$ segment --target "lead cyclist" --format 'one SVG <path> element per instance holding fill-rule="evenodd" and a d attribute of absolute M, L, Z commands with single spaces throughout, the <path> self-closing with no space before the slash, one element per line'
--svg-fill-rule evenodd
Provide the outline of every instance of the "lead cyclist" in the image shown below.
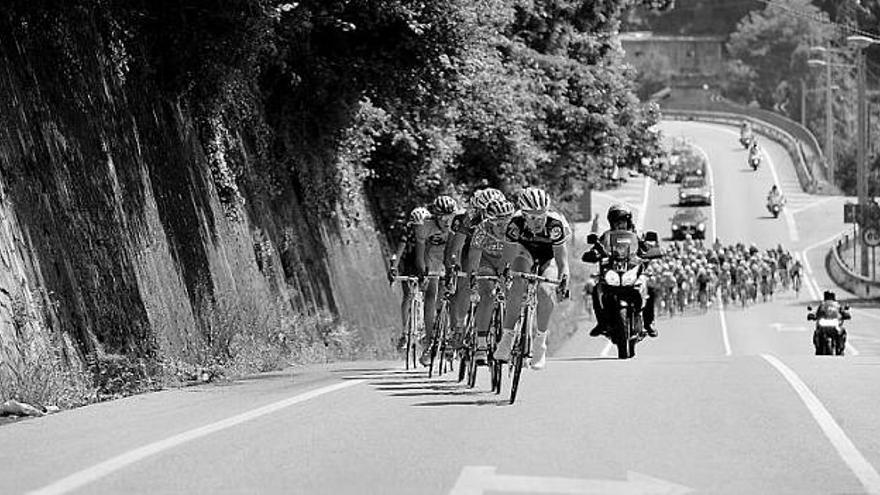
<path fill-rule="evenodd" d="M 536 266 L 538 275 L 561 281 L 556 287 L 548 283 L 540 283 L 537 293 L 536 333 L 532 341 L 532 368 L 537 370 L 545 368 L 549 320 L 557 303 L 556 295 L 566 299 L 569 295 L 568 284 L 570 277 L 567 242 L 571 235 L 571 228 L 562 214 L 550 209 L 550 197 L 543 189 L 530 187 L 522 191 L 518 199 L 518 205 L 521 211 L 514 215 L 506 229 L 506 243 L 502 255 L 503 263 L 510 263 L 512 271 L 529 272 Z M 526 280 L 515 277 L 508 295 L 503 325 L 503 332 L 494 354 L 495 359 L 502 362 L 509 361 L 514 337 L 514 328 L 519 318 L 523 294 L 526 288 Z"/>

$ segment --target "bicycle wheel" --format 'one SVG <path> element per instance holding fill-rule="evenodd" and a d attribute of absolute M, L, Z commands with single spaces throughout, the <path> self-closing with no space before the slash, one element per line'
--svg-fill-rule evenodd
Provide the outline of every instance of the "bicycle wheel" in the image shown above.
<path fill-rule="evenodd" d="M 505 307 L 503 303 L 496 303 L 493 313 L 492 322 L 490 329 L 490 334 L 488 340 L 488 356 L 491 373 L 491 386 L 492 390 L 496 395 L 501 393 L 503 370 L 503 365 L 494 359 L 494 353 L 497 343 L 500 338 L 502 331 L 503 316 Z"/>
<path fill-rule="evenodd" d="M 447 323 L 447 303 L 445 300 L 441 302 L 441 307 L 437 314 L 434 324 L 434 330 L 430 345 L 429 379 L 433 377 L 434 365 L 440 352 L 446 351 L 443 343 L 445 340 Z M 441 356 L 438 368 L 438 375 L 442 374 L 442 364 L 443 360 Z"/>
<path fill-rule="evenodd" d="M 410 303 L 410 314 L 407 322 L 406 339 L 405 338 L 406 346 L 404 350 L 406 363 L 405 368 L 406 370 L 410 370 L 410 364 L 411 346 L 414 346 L 413 338 L 415 330 L 416 320 L 416 316 L 414 315 L 415 307 L 415 303 Z M 414 359 L 412 362 L 412 367 L 413 369 L 417 366 Z"/>
<path fill-rule="evenodd" d="M 523 315 L 523 320 L 521 323 L 518 341 L 515 343 L 512 357 L 513 371 L 513 375 L 511 383 L 511 391 L 509 403 L 514 404 L 518 391 L 521 375 L 530 346 L 530 336 L 532 323 L 531 320 L 531 312 L 529 308 L 525 308 Z"/>

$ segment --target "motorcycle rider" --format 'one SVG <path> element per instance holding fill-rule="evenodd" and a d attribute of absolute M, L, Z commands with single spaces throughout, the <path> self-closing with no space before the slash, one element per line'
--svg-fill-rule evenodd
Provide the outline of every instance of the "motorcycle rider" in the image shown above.
<path fill-rule="evenodd" d="M 740 129 L 740 137 L 741 141 L 745 141 L 752 138 L 752 130 L 751 125 L 749 121 L 742 121 Z"/>
<path fill-rule="evenodd" d="M 815 311 L 808 314 L 808 320 L 818 320 L 824 318 L 831 318 L 838 319 L 842 325 L 843 321 L 852 319 L 847 307 L 843 307 L 836 300 L 836 294 L 832 291 L 824 291 L 823 296 L 823 300 L 819 305 Z M 845 348 L 847 334 L 845 329 L 841 327 L 839 343 L 841 349 Z M 819 337 L 818 328 L 814 331 L 813 340 L 814 346 L 818 349 Z"/>
<path fill-rule="evenodd" d="M 785 203 L 785 198 L 775 183 L 768 193 L 767 200 L 769 207 L 775 204 L 784 205 Z"/>
<path fill-rule="evenodd" d="M 751 165 L 753 158 L 757 158 L 759 164 L 761 159 L 760 154 L 760 148 L 756 138 L 753 138 L 750 145 L 749 150 L 748 162 L 751 167 Z"/>
<path fill-rule="evenodd" d="M 632 220 L 632 214 L 628 208 L 621 204 L 611 205 L 608 211 L 606 217 L 610 226 L 609 230 L 605 231 L 599 238 L 596 245 L 592 246 L 582 257 L 583 262 L 594 262 L 600 259 L 601 255 L 597 245 L 605 245 L 610 231 L 625 230 L 636 233 L 635 227 Z M 607 318 L 601 306 L 599 292 L 601 284 L 597 284 L 592 291 L 592 302 L 597 324 L 590 332 L 590 336 L 597 337 L 608 332 Z M 654 325 L 654 303 L 656 295 L 656 289 L 648 286 L 646 299 L 642 312 L 644 328 L 647 334 L 652 337 L 658 337 L 658 332 Z M 640 237 L 637 255 L 643 254 L 651 247 Z"/>

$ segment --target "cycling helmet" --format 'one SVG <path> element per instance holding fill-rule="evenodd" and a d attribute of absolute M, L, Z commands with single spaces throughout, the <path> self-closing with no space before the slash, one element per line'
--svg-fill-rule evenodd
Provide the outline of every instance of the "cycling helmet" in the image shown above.
<path fill-rule="evenodd" d="M 413 209 L 409 216 L 410 220 L 413 224 L 423 224 L 426 219 L 431 215 L 427 208 L 423 207 L 418 207 Z"/>
<path fill-rule="evenodd" d="M 454 213 L 457 209 L 457 203 L 452 197 L 445 195 L 441 195 L 436 198 L 430 206 L 429 208 L 431 212 L 436 215 L 446 215 Z"/>
<path fill-rule="evenodd" d="M 511 202 L 504 199 L 495 199 L 488 202 L 485 208 L 485 213 L 488 218 L 495 218 L 509 216 L 515 212 L 515 206 Z"/>
<path fill-rule="evenodd" d="M 632 225 L 632 213 L 627 207 L 622 204 L 615 204 L 610 207 L 607 213 L 607 218 L 609 225 L 613 225 L 619 221 L 623 220 L 627 221 L 628 225 Z"/>
<path fill-rule="evenodd" d="M 531 211 L 546 211 L 550 205 L 550 199 L 546 192 L 542 189 L 533 187 L 530 187 L 523 190 L 520 194 L 518 200 L 518 204 L 521 209 Z"/>
<path fill-rule="evenodd" d="M 485 189 L 477 190 L 473 195 L 471 199 L 471 205 L 476 208 L 485 209 L 490 202 L 494 200 L 506 200 L 502 192 L 493 188 L 487 188 Z"/>

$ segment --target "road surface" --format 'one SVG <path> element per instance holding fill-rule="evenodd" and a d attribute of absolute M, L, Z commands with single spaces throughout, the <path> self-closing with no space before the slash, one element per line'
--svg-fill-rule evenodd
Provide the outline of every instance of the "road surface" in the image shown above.
<path fill-rule="evenodd" d="M 659 320 L 660 338 L 640 343 L 637 358 L 625 362 L 607 358 L 607 340 L 587 337 L 585 328 L 559 349 L 543 371 L 526 371 L 516 405 L 489 393 L 485 373 L 474 391 L 459 386 L 451 376 L 428 379 L 423 371 L 402 372 L 400 363 L 347 363 L 290 370 L 228 384 L 165 391 L 88 407 L 0 427 L 0 483 L 3 493 L 280 493 L 373 494 L 588 493 L 827 494 L 880 493 L 880 428 L 877 413 L 880 402 L 880 311 L 862 306 L 849 326 L 851 349 L 845 358 L 813 357 L 805 306 L 830 285 L 822 263 L 831 236 L 842 230 L 842 198 L 814 198 L 800 192 L 790 160 L 780 146 L 765 142 L 766 165 L 751 173 L 734 129 L 705 124 L 668 122 L 663 127 L 668 134 L 689 136 L 710 159 L 715 197 L 710 235 L 728 242 L 754 242 L 763 249 L 780 243 L 808 259 L 813 275 L 799 300 L 786 293 L 771 303 Z M 676 187 L 634 186 L 628 201 L 644 206 L 644 225 L 667 237 Z M 764 211 L 764 196 L 775 181 L 790 198 L 788 214 L 774 220 Z"/>

